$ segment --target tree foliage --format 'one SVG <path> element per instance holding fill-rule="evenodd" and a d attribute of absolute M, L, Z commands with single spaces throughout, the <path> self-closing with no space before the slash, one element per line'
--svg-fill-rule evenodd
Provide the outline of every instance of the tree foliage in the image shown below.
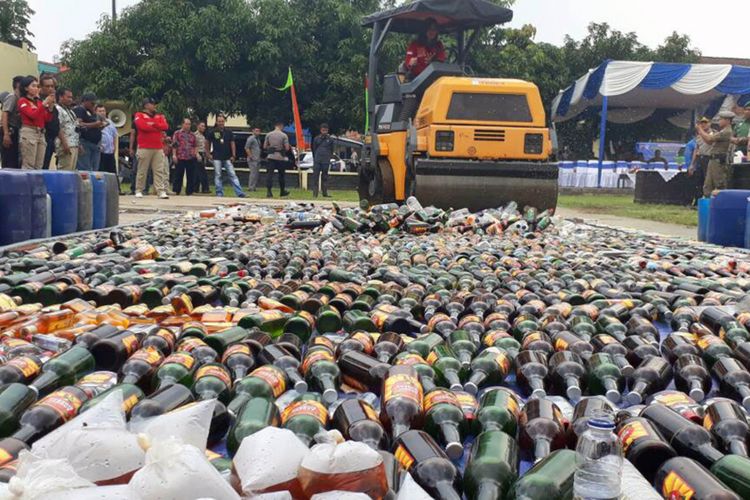
<path fill-rule="evenodd" d="M 114 27 L 108 17 L 102 17 L 98 30 L 83 40 L 67 42 L 63 48 L 63 62 L 70 67 L 63 79 L 77 94 L 88 89 L 101 97 L 123 99 L 136 106 L 146 95 L 159 99 L 173 124 L 188 110 L 201 117 L 216 111 L 247 114 L 251 123 L 267 128 L 276 120 L 291 121 L 289 94 L 275 90 L 285 82 L 288 66 L 293 68 L 304 125 L 311 128 L 326 120 L 336 131 L 349 127 L 361 128 L 364 121 L 364 83 L 371 32 L 360 25 L 363 16 L 397 4 L 396 0 L 148 0 L 125 10 Z M 673 33 L 654 51 L 640 43 L 634 33 L 621 33 L 604 24 L 592 24 L 583 40 L 566 39 L 561 47 L 535 41 L 536 31 L 530 24 L 517 28 L 496 27 L 482 33 L 469 60 L 470 70 L 479 75 L 527 79 L 537 84 L 547 105 L 559 90 L 605 59 L 691 61 L 697 57 L 688 37 Z M 381 54 L 380 72 L 393 71 L 403 56 L 408 37 L 397 35 L 388 37 Z M 510 6 L 513 0 L 492 0 L 499 5 Z"/>
<path fill-rule="evenodd" d="M 30 39 L 34 36 L 29 30 L 30 17 L 36 13 L 31 9 L 26 0 L 2 0 L 0 3 L 0 41 L 8 43 L 12 43 L 25 42 L 31 50 L 36 49 Z"/>

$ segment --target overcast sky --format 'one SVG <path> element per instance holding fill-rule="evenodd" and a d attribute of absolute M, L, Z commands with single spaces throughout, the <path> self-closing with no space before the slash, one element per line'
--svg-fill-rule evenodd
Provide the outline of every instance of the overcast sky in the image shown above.
<path fill-rule="evenodd" d="M 529 23 L 537 27 L 537 40 L 560 44 L 567 33 L 577 39 L 584 37 L 588 23 L 605 21 L 618 30 L 636 32 L 643 43 L 655 47 L 674 31 L 690 36 L 694 45 L 706 56 L 725 57 L 750 57 L 750 45 L 742 34 L 745 27 L 745 19 L 750 13 L 747 2 L 736 0 L 701 2 L 691 0 L 515 0 L 513 27 Z M 61 43 L 70 38 L 81 39 L 95 29 L 98 20 L 102 14 L 111 12 L 111 0 L 28 0 L 36 14 L 32 17 L 31 30 L 35 35 L 34 42 L 41 60 L 50 61 L 58 54 Z M 134 4 L 140 0 L 117 0 L 118 10 Z"/>

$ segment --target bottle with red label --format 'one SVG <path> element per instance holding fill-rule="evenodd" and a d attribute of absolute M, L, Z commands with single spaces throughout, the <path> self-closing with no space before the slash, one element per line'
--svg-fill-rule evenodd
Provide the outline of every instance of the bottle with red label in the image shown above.
<path fill-rule="evenodd" d="M 335 411 L 332 418 L 334 427 L 340 431 L 345 439 L 361 442 L 376 450 L 387 449 L 387 436 L 375 410 L 365 401 L 358 399 L 347 399 L 342 401 Z"/>
<path fill-rule="evenodd" d="M 154 328 L 143 340 L 141 344 L 142 347 L 153 347 L 159 350 L 165 357 L 169 355 L 174 351 L 176 344 L 176 336 L 174 332 L 167 328 Z"/>
<path fill-rule="evenodd" d="M 521 349 L 521 344 L 512 336 L 504 330 L 490 330 L 482 337 L 482 342 L 485 347 L 496 347 L 502 349 L 507 353 L 511 360 L 515 360 L 516 357 Z"/>
<path fill-rule="evenodd" d="M 223 353 L 221 361 L 230 371 L 233 381 L 240 380 L 255 367 L 255 358 L 251 349 L 247 343 L 238 343 L 229 347 Z"/>
<path fill-rule="evenodd" d="M 488 347 L 472 360 L 470 365 L 471 373 L 468 380 L 464 385 L 464 389 L 471 394 L 476 394 L 480 388 L 490 385 L 499 385 L 503 382 L 510 371 L 512 361 L 504 350 L 496 347 Z"/>
<path fill-rule="evenodd" d="M 544 458 L 552 451 L 565 447 L 566 439 L 562 414 L 558 407 L 548 399 L 530 399 L 523 408 L 519 418 L 519 422 L 521 429 L 519 443 L 522 449 L 533 450 L 534 461 Z"/>
<path fill-rule="evenodd" d="M 703 426 L 711 432 L 722 450 L 726 453 L 746 457 L 748 456 L 748 438 L 750 431 L 746 417 L 742 409 L 736 402 L 726 399 L 718 399 L 707 406 L 703 422 Z"/>
<path fill-rule="evenodd" d="M 176 352 L 163 360 L 154 376 L 153 385 L 157 390 L 173 384 L 181 384 L 187 387 L 192 386 L 194 372 L 197 367 L 196 359 L 190 354 L 186 352 Z"/>
<path fill-rule="evenodd" d="M 141 339 L 144 334 L 134 332 L 129 330 L 125 330 L 111 337 L 100 340 L 93 345 L 90 350 L 96 361 L 96 368 L 102 370 L 108 370 L 115 371 L 119 370 L 128 358 L 139 349 Z"/>
<path fill-rule="evenodd" d="M 547 360 L 543 353 L 535 351 L 521 351 L 515 360 L 516 372 L 516 380 L 522 390 L 533 397 L 541 398 L 546 396 L 546 383 L 548 372 Z"/>
<path fill-rule="evenodd" d="M 236 416 L 245 404 L 253 397 L 262 397 L 273 401 L 287 390 L 287 381 L 284 371 L 273 365 L 265 365 L 257 368 L 244 378 L 234 383 L 233 393 L 233 397 L 228 407 L 229 412 Z"/>
<path fill-rule="evenodd" d="M 361 392 L 372 392 L 376 394 L 381 394 L 383 380 L 391 365 L 381 362 L 374 358 L 358 351 L 350 351 L 341 355 L 337 362 L 339 368 L 341 372 L 341 382 Z"/>
<path fill-rule="evenodd" d="M 661 434 L 648 419 L 641 417 L 631 417 L 620 422 L 617 427 L 616 432 L 621 443 L 624 455 L 648 481 L 652 484 L 657 470 L 663 463 L 677 455 L 674 449 L 669 445 Z"/>
<path fill-rule="evenodd" d="M 148 397 L 142 400 L 135 405 L 131 411 L 131 421 L 162 415 L 183 406 L 194 402 L 194 396 L 189 388 L 181 384 L 172 384 L 159 389 Z"/>
<path fill-rule="evenodd" d="M 315 393 L 306 393 L 301 395 L 297 398 L 282 411 L 281 416 L 281 426 L 292 431 L 305 445 L 310 446 L 313 442 L 314 436 L 320 432 L 325 431 L 328 425 L 328 412 L 326 408 L 322 403 L 319 395 Z"/>
<path fill-rule="evenodd" d="M 297 392 L 306 392 L 308 387 L 300 371 L 300 361 L 289 353 L 285 348 L 276 344 L 272 344 L 264 347 L 258 354 L 258 359 L 262 365 L 273 365 L 279 368 L 285 372 L 286 377 Z"/>
<path fill-rule="evenodd" d="M 462 431 L 465 423 L 463 411 L 456 395 L 447 389 L 437 388 L 424 395 L 424 430 L 434 437 L 444 448 L 449 458 L 456 460 L 463 456 L 463 442 Z"/>
<path fill-rule="evenodd" d="M 401 352 L 394 360 L 394 365 L 408 365 L 414 367 L 418 378 L 425 392 L 428 392 L 437 387 L 435 380 L 435 372 L 431 366 L 418 354 L 410 352 Z"/>
<path fill-rule="evenodd" d="M 630 383 L 631 391 L 627 394 L 626 399 L 630 405 L 636 405 L 641 403 L 647 396 L 666 388 L 669 383 L 672 379 L 672 369 L 669 363 L 658 355 L 645 359 L 634 372 Z"/>
<path fill-rule="evenodd" d="M 331 351 L 328 348 L 321 346 L 309 349 L 302 364 L 302 371 L 307 381 L 306 385 L 310 386 L 312 389 L 321 393 L 323 402 L 330 404 L 338 399 L 338 391 L 341 381 L 341 371 Z M 298 388 L 297 392 L 301 392 Z"/>
<path fill-rule="evenodd" d="M 413 367 L 405 365 L 396 365 L 389 369 L 383 383 L 380 419 L 391 432 L 391 436 L 395 439 L 403 433 L 412 428 L 421 428 L 423 417 L 423 390 Z"/>
<path fill-rule="evenodd" d="M 123 365 L 119 372 L 122 383 L 137 385 L 147 391 L 150 389 L 151 381 L 156 371 L 165 359 L 162 353 L 154 347 L 144 347 L 133 354 Z"/>
<path fill-rule="evenodd" d="M 705 468 L 695 461 L 686 457 L 675 457 L 665 462 L 656 472 L 654 483 L 657 490 L 665 499 L 720 500 L 738 500 L 742 498 L 728 488 Z"/>
<path fill-rule="evenodd" d="M 395 448 L 394 455 L 397 461 L 430 496 L 437 500 L 461 500 L 462 496 L 460 473 L 441 448 L 428 433 L 417 430 L 411 430 L 401 434 L 394 444 Z"/>
<path fill-rule="evenodd" d="M 560 395 L 566 395 L 571 401 L 578 401 L 583 393 L 585 386 L 585 380 L 586 370 L 583 365 L 583 361 L 580 356 L 570 351 L 560 351 L 555 353 L 549 358 L 548 363 L 550 374 L 550 385 L 554 393 Z"/>
<path fill-rule="evenodd" d="M 30 386 L 42 396 L 48 394 L 55 389 L 62 386 L 72 384 L 83 375 L 91 371 L 95 368 L 95 362 L 94 358 L 89 351 L 82 347 L 78 346 L 73 347 L 52 358 L 45 363 L 42 368 L 42 373 L 34 379 Z"/>
<path fill-rule="evenodd" d="M 88 398 L 85 392 L 80 388 L 73 386 L 66 386 L 51 393 L 27 409 L 20 418 L 20 428 L 9 437 L 30 445 L 43 436 L 75 417 L 78 413 L 82 405 Z"/>

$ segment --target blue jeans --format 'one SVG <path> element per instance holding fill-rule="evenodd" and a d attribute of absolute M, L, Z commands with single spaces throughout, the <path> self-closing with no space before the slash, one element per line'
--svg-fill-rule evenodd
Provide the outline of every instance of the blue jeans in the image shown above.
<path fill-rule="evenodd" d="M 222 166 L 226 171 L 237 197 L 244 196 L 239 180 L 234 170 L 233 165 L 230 160 L 213 160 L 214 172 L 214 178 L 216 194 L 218 196 L 223 196 Z"/>
<path fill-rule="evenodd" d="M 84 150 L 79 155 L 77 163 L 77 169 L 85 171 L 98 171 L 100 162 L 100 150 L 98 145 L 82 139 L 80 144 Z"/>

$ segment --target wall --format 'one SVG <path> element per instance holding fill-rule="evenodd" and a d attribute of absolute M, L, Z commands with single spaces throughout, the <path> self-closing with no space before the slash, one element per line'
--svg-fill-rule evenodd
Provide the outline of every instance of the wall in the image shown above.
<path fill-rule="evenodd" d="M 19 48 L 15 46 L 0 42 L 0 74 L 0 91 L 12 91 L 12 78 L 17 75 L 38 75 L 38 62 L 37 55 L 24 48 Z"/>

